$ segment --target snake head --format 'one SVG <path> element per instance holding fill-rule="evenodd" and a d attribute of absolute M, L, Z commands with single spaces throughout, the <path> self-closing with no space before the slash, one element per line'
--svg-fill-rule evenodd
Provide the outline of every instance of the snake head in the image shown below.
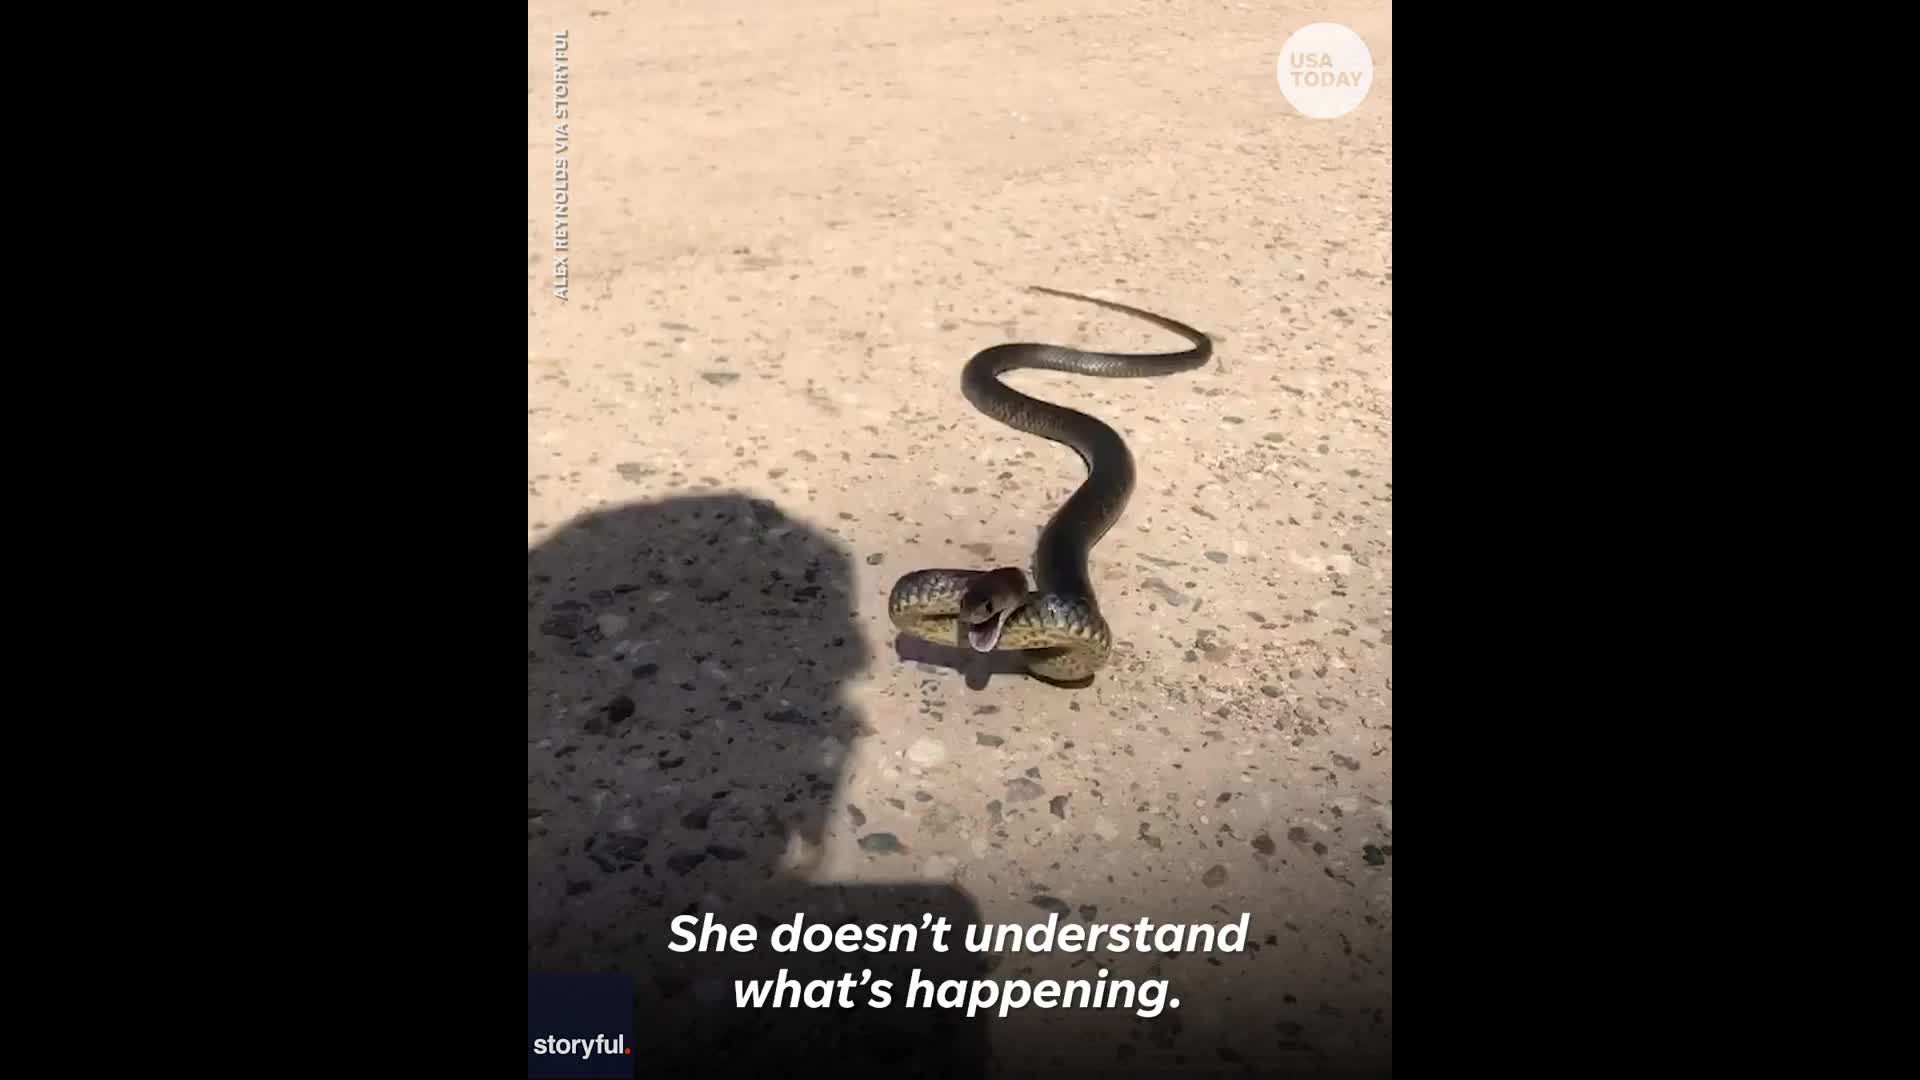
<path fill-rule="evenodd" d="M 1006 620 L 1024 601 L 1027 594 L 1027 582 L 1024 572 L 1017 568 L 1007 567 L 983 573 L 977 576 L 962 596 L 959 617 L 966 625 L 969 642 L 976 651 L 983 653 L 991 652 L 997 645 Z"/>

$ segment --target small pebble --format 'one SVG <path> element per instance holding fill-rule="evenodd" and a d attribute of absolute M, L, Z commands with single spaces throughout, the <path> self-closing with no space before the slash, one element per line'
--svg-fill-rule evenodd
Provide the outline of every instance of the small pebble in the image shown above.
<path fill-rule="evenodd" d="M 1044 793 L 1044 788 L 1031 780 L 1023 778 L 1019 778 L 1007 782 L 1006 786 L 1008 800 L 1016 802 L 1028 801 L 1041 797 Z"/>

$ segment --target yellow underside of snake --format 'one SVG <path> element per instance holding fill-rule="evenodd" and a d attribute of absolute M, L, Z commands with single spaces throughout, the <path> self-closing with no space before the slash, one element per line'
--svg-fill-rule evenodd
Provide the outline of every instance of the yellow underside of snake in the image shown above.
<path fill-rule="evenodd" d="M 939 645 L 988 652 L 1020 652 L 1027 671 L 1045 680 L 1071 683 L 1089 679 L 1108 661 L 1114 640 L 1090 581 L 1088 554 L 1122 514 L 1135 484 L 1134 461 L 1125 443 L 1111 427 L 1088 415 L 1018 393 L 999 381 L 998 375 L 1020 367 L 1116 378 L 1154 377 L 1200 368 L 1211 358 L 1211 339 L 1187 325 L 1134 307 L 1035 285 L 1032 291 L 1078 300 L 1141 318 L 1189 339 L 1194 347 L 1179 353 L 1128 355 L 1085 351 L 1044 344 L 1003 344 L 986 349 L 969 360 L 962 374 L 962 394 L 982 413 L 1020 431 L 1056 441 L 1077 450 L 1088 470 L 1088 478 L 1048 521 L 1034 552 L 1032 590 L 1019 568 L 914 570 L 897 579 L 889 599 L 889 616 L 900 633 Z"/>

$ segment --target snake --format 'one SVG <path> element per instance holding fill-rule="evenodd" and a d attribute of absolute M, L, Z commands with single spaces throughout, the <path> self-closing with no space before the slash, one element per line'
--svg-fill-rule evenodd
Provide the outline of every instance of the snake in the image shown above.
<path fill-rule="evenodd" d="M 961 387 L 964 398 L 984 415 L 1016 430 L 1064 445 L 1079 453 L 1088 477 L 1057 509 L 1040 533 L 1032 559 L 1032 588 L 1020 567 L 918 569 L 899 576 L 890 592 L 888 610 L 892 623 L 904 635 L 949 648 L 964 644 L 980 654 L 1015 652 L 1027 673 L 1047 682 L 1071 684 L 1090 680 L 1107 662 L 1113 650 L 1113 630 L 1104 616 L 1089 573 L 1090 553 L 1122 515 L 1136 485 L 1136 464 L 1120 433 L 1091 415 L 1020 393 L 999 380 L 1001 375 L 1022 368 L 1110 378 L 1157 377 L 1201 368 L 1211 359 L 1213 344 L 1208 335 L 1173 319 L 1118 302 L 1036 285 L 1029 291 L 1080 301 L 1139 318 L 1186 338 L 1193 346 L 1179 353 L 1119 354 L 1028 342 L 994 345 L 974 355 L 962 370 Z"/>

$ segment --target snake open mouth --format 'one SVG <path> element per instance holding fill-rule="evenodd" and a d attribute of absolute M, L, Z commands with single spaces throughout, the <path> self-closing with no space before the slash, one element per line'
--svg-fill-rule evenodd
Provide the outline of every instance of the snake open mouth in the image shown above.
<path fill-rule="evenodd" d="M 999 641 L 1005 622 L 1015 609 L 1010 608 L 1001 612 L 988 622 L 968 626 L 967 633 L 970 644 L 977 652 L 986 653 L 992 652 Z"/>

